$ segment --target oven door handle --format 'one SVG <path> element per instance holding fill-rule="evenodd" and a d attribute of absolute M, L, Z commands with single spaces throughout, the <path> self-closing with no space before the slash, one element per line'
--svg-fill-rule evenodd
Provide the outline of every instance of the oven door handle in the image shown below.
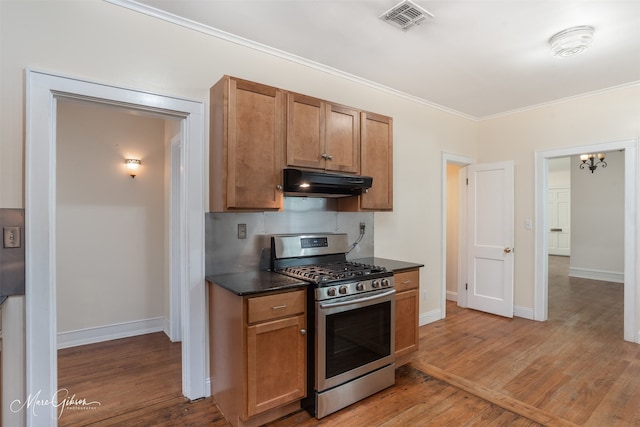
<path fill-rule="evenodd" d="M 320 308 L 324 309 L 356 304 L 369 301 L 383 298 L 394 294 L 396 289 L 391 289 L 391 290 L 371 296 L 355 299 L 351 299 L 347 301 L 338 302 L 334 303 L 320 303 Z"/>

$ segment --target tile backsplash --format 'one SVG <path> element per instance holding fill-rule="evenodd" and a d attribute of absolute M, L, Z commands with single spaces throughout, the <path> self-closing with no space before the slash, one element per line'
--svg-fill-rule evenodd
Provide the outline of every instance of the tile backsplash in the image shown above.
<path fill-rule="evenodd" d="M 350 242 L 355 242 L 359 236 L 359 223 L 365 223 L 366 232 L 358 247 L 349 254 L 347 258 L 373 257 L 374 213 L 335 212 L 335 201 L 331 199 L 287 197 L 285 201 L 285 209 L 281 212 L 237 213 L 205 213 L 205 261 L 206 275 L 230 273 L 259 269 L 267 269 L 270 255 L 270 235 L 275 234 L 323 232 L 340 233 L 347 233 Z M 238 239 L 238 224 L 246 224 L 246 239 Z"/>

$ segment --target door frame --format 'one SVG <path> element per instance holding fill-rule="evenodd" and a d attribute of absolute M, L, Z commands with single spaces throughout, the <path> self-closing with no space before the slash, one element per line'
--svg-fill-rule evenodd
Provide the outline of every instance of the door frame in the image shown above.
<path fill-rule="evenodd" d="M 441 269 L 442 273 L 441 292 L 441 314 L 440 319 L 446 318 L 446 306 L 447 280 L 446 276 L 447 264 L 447 193 L 448 186 L 447 177 L 447 164 L 453 164 L 458 165 L 463 167 L 475 163 L 475 159 L 468 157 L 442 152 L 442 183 L 441 196 L 442 200 L 441 205 L 441 228 L 442 232 L 441 241 Z M 458 290 L 457 301 L 458 305 L 466 307 L 466 293 L 462 292 L 464 289 L 462 272 L 466 272 L 466 261 L 461 262 L 460 255 L 464 249 L 466 254 L 466 240 L 461 232 L 459 232 L 458 254 Z M 458 193 L 460 201 L 460 216 L 465 212 L 466 198 L 464 207 Z"/>
<path fill-rule="evenodd" d="M 624 340 L 640 344 L 640 332 L 638 328 L 638 316 L 637 297 L 640 293 L 640 286 L 637 275 L 638 253 L 638 222 L 637 207 L 638 199 L 637 195 L 638 185 L 638 138 L 618 141 L 540 151 L 536 151 L 535 156 L 535 239 L 534 310 L 534 320 L 545 321 L 548 317 L 548 240 L 546 232 L 548 225 L 547 211 L 548 175 L 548 160 L 552 158 L 564 157 L 583 154 L 589 152 L 600 152 L 620 150 L 624 150 L 625 167 L 624 190 L 625 197 L 624 218 L 625 229 L 624 248 Z"/>
<path fill-rule="evenodd" d="M 55 404 L 41 404 L 47 401 L 56 401 L 57 388 L 56 255 L 56 111 L 58 98 L 77 99 L 119 106 L 180 119 L 182 144 L 181 157 L 182 172 L 178 180 L 184 204 L 180 208 L 179 226 L 181 262 L 180 283 L 183 319 L 182 364 L 182 392 L 188 399 L 207 397 L 210 393 L 207 383 L 206 313 L 204 273 L 204 156 L 204 103 L 48 73 L 26 69 L 25 151 L 25 262 L 25 322 L 26 334 L 25 357 L 26 379 L 26 404 L 36 398 L 37 403 L 24 408 L 28 426 L 57 426 L 57 408 Z"/>

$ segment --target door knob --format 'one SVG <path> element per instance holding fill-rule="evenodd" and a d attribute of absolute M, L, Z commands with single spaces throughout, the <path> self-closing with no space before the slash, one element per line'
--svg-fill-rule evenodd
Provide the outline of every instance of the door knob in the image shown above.
<path fill-rule="evenodd" d="M 512 249 L 508 247 L 505 247 L 503 251 L 505 252 L 503 253 L 511 253 Z"/>

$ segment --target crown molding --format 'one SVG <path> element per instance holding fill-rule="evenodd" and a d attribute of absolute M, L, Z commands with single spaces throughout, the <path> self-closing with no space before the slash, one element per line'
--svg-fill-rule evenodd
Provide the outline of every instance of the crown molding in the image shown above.
<path fill-rule="evenodd" d="M 132 0 L 102 0 L 104 1 L 149 16 L 205 34 L 245 47 L 268 54 L 311 68 L 393 95 L 461 117 L 478 122 L 478 118 L 443 106 L 409 94 L 342 71 L 302 57 L 220 30 L 189 19 L 184 18 Z"/>

